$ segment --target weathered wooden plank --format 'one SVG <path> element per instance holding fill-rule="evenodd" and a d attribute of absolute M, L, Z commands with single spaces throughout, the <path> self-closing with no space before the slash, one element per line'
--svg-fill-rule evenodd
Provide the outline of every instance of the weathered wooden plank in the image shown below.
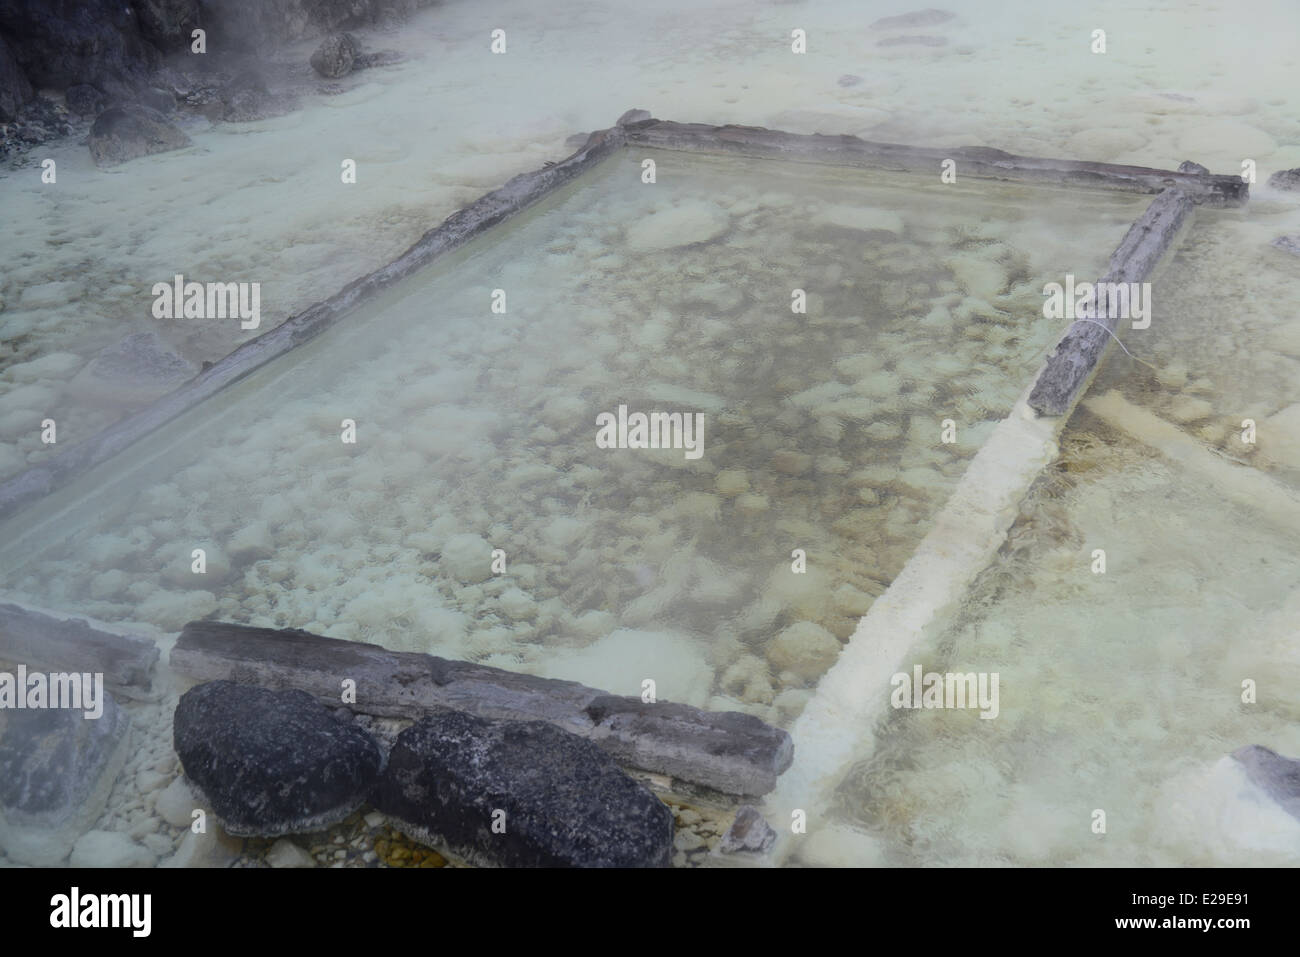
<path fill-rule="evenodd" d="M 1250 187 L 1239 176 L 1198 174 L 1096 162 L 1026 157 L 986 147 L 934 148 L 866 141 L 852 135 L 797 134 L 756 127 L 687 124 L 651 119 L 627 124 L 627 144 L 662 149 L 731 153 L 743 156 L 938 175 L 945 160 L 954 160 L 958 175 L 1022 183 L 1157 194 L 1172 185 L 1183 189 L 1196 203 L 1217 206 L 1238 206 L 1246 203 Z"/>
<path fill-rule="evenodd" d="M 170 655 L 171 669 L 197 682 L 224 679 L 279 689 L 296 688 L 336 707 L 343 704 L 343 681 L 355 681 L 355 710 L 379 716 L 418 719 L 430 709 L 455 709 L 487 718 L 543 720 L 588 739 L 629 765 L 731 794 L 756 795 L 768 792 L 792 758 L 790 735 L 749 715 L 713 712 L 666 702 L 645 706 L 637 699 L 616 697 L 575 682 L 541 678 L 419 653 L 393 652 L 371 645 L 318 636 L 301 630 L 276 630 L 202 620 L 186 625 Z"/>
<path fill-rule="evenodd" d="M 160 655 L 157 645 L 150 639 L 110 633 L 93 627 L 84 620 L 76 618 L 60 619 L 13 604 L 0 604 L 0 660 L 47 670 L 102 673 L 107 686 L 130 697 L 145 697 L 151 694 L 153 669 Z"/>
<path fill-rule="evenodd" d="M 0 484 L 0 520 L 60 487 L 256 369 L 330 328 L 361 304 L 407 276 L 529 206 L 599 163 L 622 146 L 625 138 L 621 127 L 591 133 L 583 147 L 563 161 L 519 175 L 457 212 L 423 236 L 396 260 L 346 285 L 340 291 L 242 345 L 169 394 L 136 413 L 33 468 Z"/>
<path fill-rule="evenodd" d="M 1090 384 L 1111 341 L 1118 317 L 1101 310 L 1096 317 L 1073 322 L 1047 359 L 1035 382 L 1028 399 L 1028 404 L 1039 416 L 1067 416 Z M 1111 257 L 1107 273 L 1098 283 L 1123 283 L 1144 281 L 1153 273 L 1161 258 L 1173 243 L 1193 207 L 1192 199 L 1180 188 L 1170 188 L 1161 193 L 1131 227 Z"/>

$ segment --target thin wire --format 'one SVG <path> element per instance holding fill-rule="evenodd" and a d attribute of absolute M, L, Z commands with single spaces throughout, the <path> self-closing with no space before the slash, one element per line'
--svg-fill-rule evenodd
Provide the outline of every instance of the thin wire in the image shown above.
<path fill-rule="evenodd" d="M 1087 318 L 1076 318 L 1074 322 L 1088 322 L 1099 326 L 1111 336 L 1120 347 L 1131 359 L 1144 365 L 1151 369 L 1159 375 L 1161 371 L 1151 364 L 1133 355 L 1106 324 Z"/>

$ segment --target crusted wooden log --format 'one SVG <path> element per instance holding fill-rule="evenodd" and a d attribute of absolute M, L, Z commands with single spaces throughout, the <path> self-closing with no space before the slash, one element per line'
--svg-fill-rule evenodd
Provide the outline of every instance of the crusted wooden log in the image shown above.
<path fill-rule="evenodd" d="M 1112 339 L 1118 316 L 1099 309 L 1095 316 L 1073 322 L 1047 359 L 1035 382 L 1027 403 L 1039 416 L 1067 416 L 1091 382 Z M 1161 193 L 1131 227 L 1111 257 L 1108 272 L 1097 284 L 1142 282 L 1152 274 L 1161 258 L 1173 243 L 1193 207 L 1193 200 L 1180 188 L 1170 188 Z"/>
<path fill-rule="evenodd" d="M 302 690 L 335 707 L 344 704 L 361 713 L 417 720 L 434 709 L 453 709 L 492 719 L 543 720 L 592 741 L 622 763 L 734 795 L 758 795 L 768 792 L 793 758 L 789 734 L 746 714 L 712 712 L 669 702 L 647 705 L 569 681 L 541 678 L 419 653 L 392 652 L 376 646 L 319 636 L 300 630 L 276 630 L 202 620 L 186 625 L 171 653 L 171 669 L 195 681 L 228 680 L 274 688 Z M 344 681 L 355 681 L 355 701 L 344 700 Z"/>
<path fill-rule="evenodd" d="M 0 484 L 0 519 L 60 487 L 261 366 L 325 331 L 360 305 L 393 284 L 515 214 L 587 171 L 624 144 L 623 130 L 618 127 L 592 133 L 582 148 L 561 162 L 519 175 L 449 217 L 440 225 L 426 233 L 396 260 L 346 285 L 343 289 L 241 346 L 169 394 L 136 413 L 33 468 Z"/>
<path fill-rule="evenodd" d="M 1025 157 L 986 147 L 934 148 L 866 141 L 850 135 L 796 134 L 757 127 L 686 124 L 650 119 L 625 125 L 629 145 L 675 150 L 697 150 L 832 165 L 938 175 L 945 160 L 955 161 L 957 175 L 1042 185 L 1051 185 L 1156 194 L 1173 185 L 1183 189 L 1195 203 L 1216 206 L 1240 206 L 1248 199 L 1249 187 L 1239 176 L 1201 174 L 1095 162 Z"/>
<path fill-rule="evenodd" d="M 151 697 L 153 669 L 160 655 L 158 646 L 150 639 L 112 633 L 92 627 L 88 622 L 77 618 L 58 618 L 13 604 L 0 604 L 0 661 L 51 671 L 103 673 L 106 686 L 129 697 Z"/>

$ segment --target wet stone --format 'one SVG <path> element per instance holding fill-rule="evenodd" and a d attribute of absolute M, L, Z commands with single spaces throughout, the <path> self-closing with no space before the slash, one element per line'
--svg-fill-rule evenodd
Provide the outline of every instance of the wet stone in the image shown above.
<path fill-rule="evenodd" d="M 346 818 L 363 803 L 382 766 L 383 754 L 374 739 L 359 727 L 339 720 L 306 692 L 272 690 L 216 680 L 193 688 L 182 695 L 174 716 L 174 744 L 189 781 L 213 809 L 227 831 L 238 836 L 277 836 L 321 830 Z"/>
<path fill-rule="evenodd" d="M 39 866 L 52 866 L 65 859 L 77 840 L 101 814 L 128 754 L 129 718 L 112 697 L 105 692 L 102 716 L 88 719 L 84 711 L 67 709 L 0 710 L 0 846 L 11 861 Z"/>
<path fill-rule="evenodd" d="M 400 734 L 373 800 L 399 830 L 422 843 L 446 847 L 473 863 L 507 866 L 666 867 L 672 856 L 673 822 L 671 811 L 648 790 L 625 774 L 611 758 L 593 744 L 543 722 L 493 721 L 449 710 L 431 715 Z"/>

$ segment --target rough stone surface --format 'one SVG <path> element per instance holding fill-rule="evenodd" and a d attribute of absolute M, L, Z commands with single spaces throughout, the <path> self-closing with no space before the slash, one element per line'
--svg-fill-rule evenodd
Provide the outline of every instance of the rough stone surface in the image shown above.
<path fill-rule="evenodd" d="M 340 721 L 305 692 L 272 690 L 218 680 L 192 688 L 181 697 L 174 716 L 174 743 L 187 777 L 213 809 L 229 833 L 239 836 L 274 836 L 323 829 L 343 819 L 363 803 L 383 763 L 383 755 L 374 739 L 360 728 Z"/>
<path fill-rule="evenodd" d="M 1274 172 L 1267 181 L 1267 185 L 1273 188 L 1291 191 L 1300 191 L 1300 167 L 1295 169 L 1281 170 Z"/>
<path fill-rule="evenodd" d="M 327 37 L 312 55 L 310 61 L 312 67 L 322 77 L 333 79 L 345 76 L 352 72 L 359 48 L 355 40 L 350 34 L 342 33 Z"/>
<path fill-rule="evenodd" d="M 667 867 L 672 855 L 673 823 L 672 812 L 647 789 L 622 772 L 610 757 L 593 744 L 543 722 L 490 721 L 450 710 L 430 716 L 400 734 L 373 800 L 407 836 L 431 844 L 445 844 L 472 862 L 508 866 Z M 504 811 L 504 833 L 493 831 L 494 813 Z"/>
<path fill-rule="evenodd" d="M 1186 160 L 1181 163 L 1177 168 L 1177 172 L 1200 174 L 1210 174 L 1208 168 L 1194 161 Z"/>
<path fill-rule="evenodd" d="M 66 709 L 0 710 L 0 845 L 12 861 L 39 866 L 53 866 L 65 859 L 77 839 L 102 813 L 113 784 L 125 761 L 129 746 L 129 719 L 113 698 L 105 692 L 103 713 L 98 719 L 87 719 L 83 711 Z"/>
<path fill-rule="evenodd" d="M 1249 779 L 1270 795 L 1285 811 L 1300 820 L 1300 761 L 1283 756 L 1263 746 L 1251 745 L 1236 750 L 1232 755 L 1245 769 Z"/>
<path fill-rule="evenodd" d="M 804 621 L 794 623 L 772 639 L 767 649 L 768 660 L 778 673 L 788 671 L 806 679 L 819 677 L 832 665 L 838 656 L 841 648 L 840 641 L 830 632 L 816 623 Z"/>
<path fill-rule="evenodd" d="M 68 88 L 65 92 L 65 102 L 68 110 L 81 116 L 93 116 L 97 114 L 105 107 L 107 100 L 104 94 L 91 84 L 76 84 Z"/>
<path fill-rule="evenodd" d="M 100 166 L 111 166 L 144 156 L 187 147 L 191 142 L 188 136 L 153 108 L 137 103 L 107 109 L 97 117 L 91 129 L 88 144 L 95 163 Z"/>
<path fill-rule="evenodd" d="M 775 841 L 776 833 L 768 824 L 759 811 L 751 805 L 744 805 L 739 810 L 734 821 L 722 838 L 719 844 L 719 850 L 724 853 L 732 853 L 748 851 L 761 853 L 767 851 Z"/>
<path fill-rule="evenodd" d="M 34 90 L 2 36 L 0 36 L 0 122 L 9 122 L 16 118 L 21 107 L 33 98 Z"/>

